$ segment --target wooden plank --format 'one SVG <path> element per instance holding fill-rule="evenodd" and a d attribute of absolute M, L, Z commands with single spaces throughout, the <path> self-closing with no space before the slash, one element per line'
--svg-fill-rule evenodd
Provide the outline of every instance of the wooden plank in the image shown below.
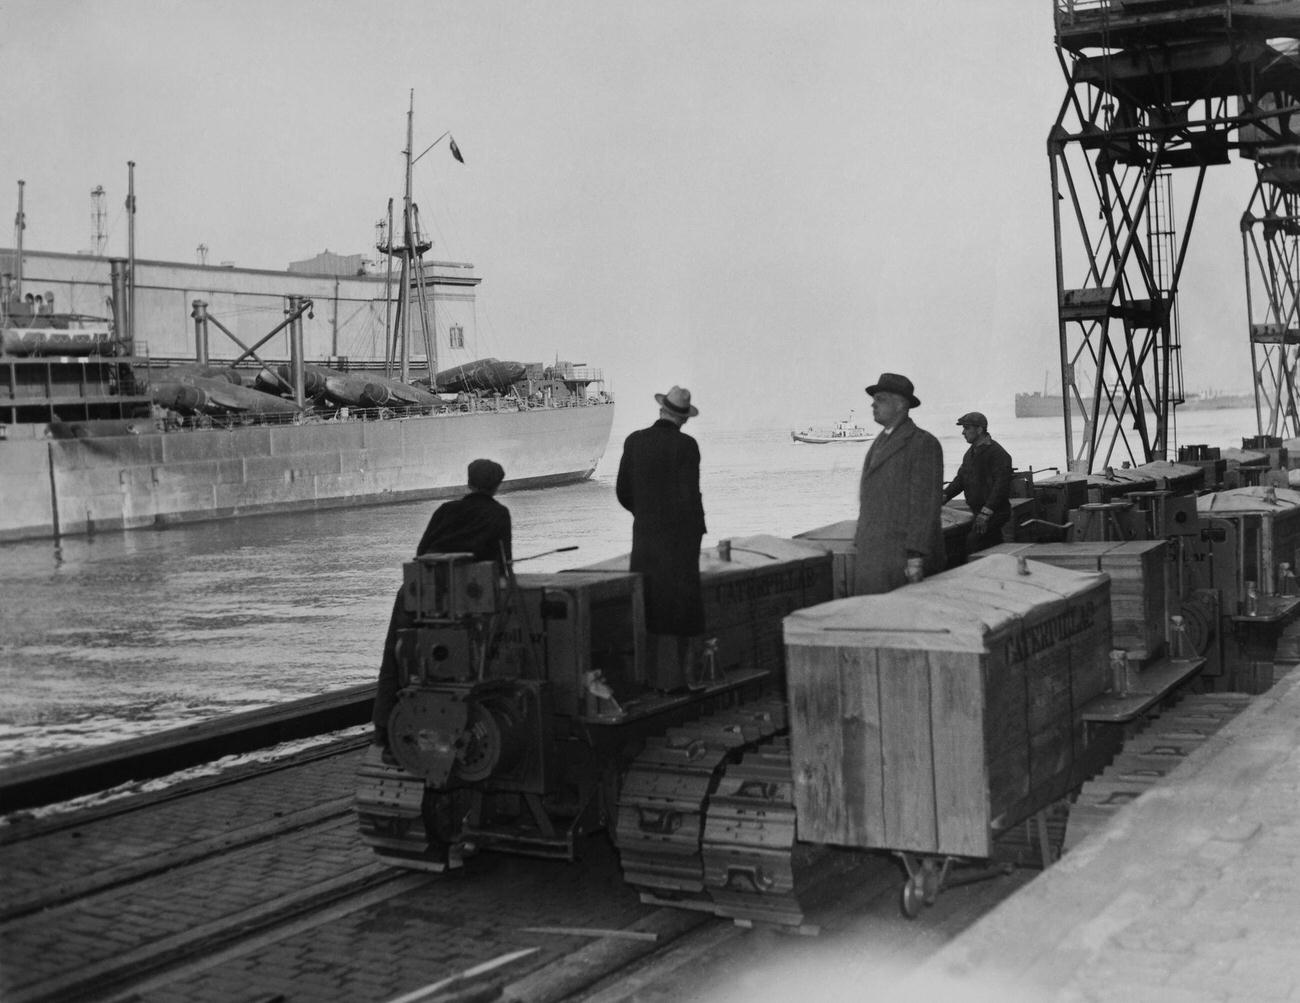
<path fill-rule="evenodd" d="M 842 740 L 840 694 L 836 681 L 839 649 L 829 646 L 805 646 L 791 649 L 787 675 L 790 715 L 790 739 L 798 838 L 806 842 L 825 843 L 844 842 L 843 836 L 846 831 L 844 778 L 841 771 L 844 757 Z"/>
<path fill-rule="evenodd" d="M 928 662 L 929 652 L 922 650 L 887 650 L 880 653 L 879 664 L 882 755 L 885 784 L 883 801 L 885 834 L 884 848 L 916 852 L 937 852 L 938 848 Z"/>
<path fill-rule="evenodd" d="M 878 655 L 874 651 L 858 649 L 837 649 L 840 653 L 838 679 L 842 712 L 842 752 L 841 771 L 844 777 L 851 778 L 846 791 L 844 845 L 864 847 L 883 847 L 886 836 L 884 824 L 884 785 L 880 706 Z"/>
<path fill-rule="evenodd" d="M 1071 700 L 1070 667 L 1066 652 L 1060 651 L 1051 665 L 1037 665 L 1030 681 L 1027 709 L 1029 734 L 1034 735 L 1053 728 L 1070 719 L 1072 704 Z"/>
<path fill-rule="evenodd" d="M 930 655 L 935 796 L 939 850 L 945 854 L 986 857 L 991 855 L 990 822 L 988 806 L 988 781 L 983 757 L 972 754 L 984 746 L 985 721 L 981 658 L 946 652 L 935 652 Z"/>

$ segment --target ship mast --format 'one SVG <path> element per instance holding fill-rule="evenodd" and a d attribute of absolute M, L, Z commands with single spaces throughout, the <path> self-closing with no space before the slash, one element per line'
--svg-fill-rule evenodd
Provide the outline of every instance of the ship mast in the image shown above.
<path fill-rule="evenodd" d="M 128 195 L 125 205 L 128 216 L 128 255 L 126 321 L 126 343 L 132 346 L 133 352 L 135 343 L 136 297 L 135 221 L 136 203 L 134 184 L 134 161 L 128 161 Z"/>
<path fill-rule="evenodd" d="M 20 179 L 18 183 L 18 207 L 15 220 L 16 265 L 13 292 L 14 299 L 20 299 L 22 294 L 23 266 L 23 233 L 26 226 L 23 200 L 24 194 L 25 181 Z"/>
<path fill-rule="evenodd" d="M 436 364 L 436 340 L 429 312 L 429 297 L 426 292 L 422 255 L 431 247 L 431 243 L 421 239 L 417 208 L 412 197 L 413 164 L 419 157 L 413 157 L 413 90 L 411 90 L 407 117 L 406 144 L 404 151 L 405 167 L 401 247 L 394 245 L 391 207 L 386 239 L 377 246 L 390 258 L 389 273 L 391 277 L 391 258 L 400 254 L 401 262 L 398 281 L 400 288 L 395 319 L 387 339 L 385 375 L 392 377 L 394 361 L 399 367 L 399 380 L 404 383 L 410 383 L 410 360 L 411 320 L 413 291 L 419 304 L 422 335 L 425 347 L 431 389 L 435 386 Z"/>

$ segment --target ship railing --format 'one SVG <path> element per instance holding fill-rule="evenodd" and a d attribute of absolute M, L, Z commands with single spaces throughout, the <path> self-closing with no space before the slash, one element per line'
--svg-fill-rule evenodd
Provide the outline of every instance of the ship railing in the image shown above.
<path fill-rule="evenodd" d="M 1054 0 L 1055 10 L 1055 22 L 1058 29 L 1065 27 L 1085 27 L 1109 24 L 1113 26 L 1119 24 L 1125 18 L 1141 18 L 1144 12 L 1139 8 L 1127 7 L 1122 0 Z M 1185 14 L 1194 13 L 1196 8 L 1213 8 L 1215 13 L 1221 12 L 1230 16 L 1233 8 L 1241 9 L 1255 5 L 1256 0 L 1184 0 L 1176 6 Z M 1164 20 L 1168 18 L 1169 12 L 1158 9 L 1150 13 Z M 1174 17 L 1182 16 L 1175 12 Z"/>
<path fill-rule="evenodd" d="M 1063 23 L 1068 24 L 1073 23 L 1080 15 L 1085 17 L 1113 6 L 1113 0 L 1055 0 L 1056 19 L 1058 24 Z"/>
<path fill-rule="evenodd" d="M 570 382 L 604 383 L 603 372 L 600 368 L 568 363 L 559 364 L 545 367 L 543 371 L 548 378 Z"/>
<path fill-rule="evenodd" d="M 372 407 L 340 406 L 332 412 L 306 411 L 301 414 L 223 415 L 201 415 L 183 416 L 173 411 L 158 419 L 170 430 L 232 429 L 259 426 L 283 426 L 301 424 L 347 422 L 375 422 L 434 416 L 452 419 L 459 416 L 497 412 L 510 413 L 591 406 L 613 402 L 612 396 L 605 394 L 598 400 L 586 399 L 576 396 L 563 400 L 540 403 L 507 397 L 492 400 L 474 399 L 456 403 L 440 409 L 419 405 Z"/>

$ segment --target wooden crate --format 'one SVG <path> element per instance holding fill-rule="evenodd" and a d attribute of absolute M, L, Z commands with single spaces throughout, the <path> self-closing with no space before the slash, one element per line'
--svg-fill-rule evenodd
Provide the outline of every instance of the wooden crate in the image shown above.
<path fill-rule="evenodd" d="M 1194 493 L 1206 486 L 1206 470 L 1202 464 L 1157 460 L 1138 465 L 1133 470 L 1139 475 L 1145 475 L 1155 478 L 1157 489 L 1168 490 L 1178 493 Z"/>
<path fill-rule="evenodd" d="M 1015 556 L 993 555 L 889 593 L 838 600 L 791 614 L 785 621 L 791 741 L 800 840 L 818 843 L 970 857 L 990 857 L 994 833 L 1023 819 L 1065 793 L 1074 762 L 1083 752 L 1082 704 L 1105 691 L 1110 639 L 1109 581 L 1099 573 L 1078 573 L 1029 560 L 1024 575 Z"/>
<path fill-rule="evenodd" d="M 714 548 L 700 554 L 701 585 L 705 610 L 705 636 L 717 639 L 716 660 L 721 671 L 749 670 L 780 671 L 785 665 L 785 652 L 781 629 L 782 616 L 791 611 L 829 600 L 833 594 L 834 564 L 832 554 L 815 542 L 763 535 L 730 539 L 730 560 L 722 560 Z M 579 570 L 596 574 L 627 573 L 630 555 L 626 554 Z"/>
<path fill-rule="evenodd" d="M 1254 581 L 1260 595 L 1272 595 L 1279 591 L 1278 567 L 1282 563 L 1290 564 L 1294 573 L 1300 573 L 1300 491 L 1284 488 L 1257 486 L 1221 491 L 1200 496 L 1197 500 L 1199 514 L 1203 517 L 1224 520 L 1236 527 L 1239 550 L 1237 568 L 1230 586 L 1225 586 L 1225 603 L 1234 598 L 1240 603 L 1244 580 Z M 1239 612 L 1235 604 L 1228 604 L 1227 613 Z"/>
<path fill-rule="evenodd" d="M 582 714 L 586 705 L 585 673 L 599 669 L 612 688 L 617 701 L 634 696 L 644 683 L 646 643 L 643 585 L 640 575 L 589 571 L 566 571 L 517 575 L 523 612 L 516 611 L 506 625 L 503 661 L 506 674 L 526 672 L 525 654 L 521 649 L 525 620 L 536 641 L 546 679 L 551 682 L 557 713 Z"/>
<path fill-rule="evenodd" d="M 1128 651 L 1130 659 L 1147 662 L 1158 658 L 1164 653 L 1173 601 L 1167 542 L 1162 539 L 1133 541 L 1115 544 L 1113 548 L 1102 555 L 1100 569 L 1111 577 L 1111 604 L 1114 647 Z"/>
<path fill-rule="evenodd" d="M 833 597 L 838 598 L 854 595 L 854 587 L 856 554 L 855 539 L 857 519 L 850 519 L 820 527 L 797 535 L 794 539 L 818 544 L 833 555 Z M 974 518 L 961 502 L 941 507 L 941 527 L 945 550 L 945 565 L 951 567 L 961 564 L 967 559 L 966 544 Z"/>
<path fill-rule="evenodd" d="M 1168 544 L 1164 539 L 1122 542 L 1092 542 L 1001 545 L 983 552 L 979 556 L 1001 554 L 1021 557 L 1076 571 L 1105 572 L 1111 577 L 1111 616 L 1114 647 L 1128 652 L 1131 659 L 1144 663 L 1160 657 L 1166 646 L 1169 618 L 1173 609 L 1172 585 L 1168 562 Z"/>
<path fill-rule="evenodd" d="M 832 554 L 832 598 L 842 598 L 853 594 L 856 550 L 855 546 L 856 518 L 813 529 L 797 535 L 795 539 L 815 543 Z"/>
<path fill-rule="evenodd" d="M 1042 520 L 1060 525 L 1068 522 L 1068 512 L 1087 502 L 1089 486 L 1087 476 L 1078 474 L 1065 474 L 1036 480 L 1034 484 L 1034 493 L 1037 500 Z"/>
<path fill-rule="evenodd" d="M 815 542 L 762 535 L 730 539 L 730 560 L 722 561 L 714 550 L 701 554 L 701 579 L 706 615 L 706 633 L 718 639 L 717 653 L 718 667 L 724 670 L 753 669 L 780 671 L 786 664 L 781 624 L 786 613 L 829 600 L 833 593 L 833 557 Z"/>

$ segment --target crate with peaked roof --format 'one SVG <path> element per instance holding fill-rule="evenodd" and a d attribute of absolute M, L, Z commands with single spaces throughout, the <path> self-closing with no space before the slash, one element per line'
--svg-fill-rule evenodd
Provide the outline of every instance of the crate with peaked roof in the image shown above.
<path fill-rule="evenodd" d="M 851 597 L 792 613 L 785 621 L 792 756 L 800 840 L 818 843 L 964 857 L 991 857 L 995 836 L 1063 795 L 1074 783 L 1088 747 L 1081 709 L 1107 687 L 1110 640 L 1110 582 L 1103 574 L 1072 571 L 1007 556 L 993 556 L 882 595 Z"/>

